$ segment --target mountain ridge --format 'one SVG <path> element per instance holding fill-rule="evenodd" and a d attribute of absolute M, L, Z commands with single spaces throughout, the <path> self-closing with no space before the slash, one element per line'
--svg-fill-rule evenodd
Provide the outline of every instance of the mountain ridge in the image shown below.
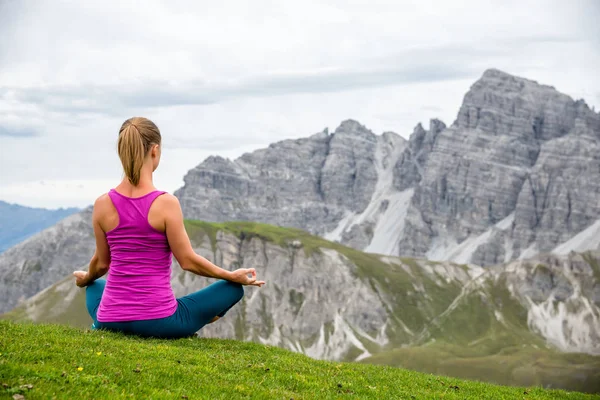
<path fill-rule="evenodd" d="M 428 130 L 418 123 L 408 141 L 393 133 L 376 135 L 356 121 L 346 120 L 333 132 L 322 132 L 304 139 L 282 141 L 232 160 L 207 160 L 185 174 L 183 187 L 175 192 L 187 217 L 218 222 L 226 220 L 249 220 L 294 227 L 364 250 L 389 254 L 432 258 L 438 260 L 459 260 L 480 265 L 491 265 L 550 251 L 600 220 L 599 186 L 600 176 L 600 114 L 594 112 L 581 100 L 576 101 L 546 85 L 491 69 L 470 87 L 452 126 L 432 118 Z"/>

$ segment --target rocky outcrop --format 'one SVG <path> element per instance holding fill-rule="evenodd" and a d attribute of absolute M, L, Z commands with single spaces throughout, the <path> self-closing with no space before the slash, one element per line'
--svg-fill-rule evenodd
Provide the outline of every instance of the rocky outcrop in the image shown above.
<path fill-rule="evenodd" d="M 423 178 L 415 190 L 409 215 L 419 215 L 407 222 L 407 231 L 399 246 L 400 253 L 446 259 L 459 246 L 489 231 L 489 237 L 471 248 L 471 256 L 464 260 L 484 266 L 520 257 L 529 248 L 525 256 L 549 251 L 587 227 L 599 217 L 598 184 L 600 161 L 597 151 L 600 144 L 600 116 L 591 110 L 581 101 L 576 101 L 548 86 L 490 69 L 468 92 L 454 124 L 439 134 L 427 161 Z M 492 229 L 508 218 L 512 222 L 502 229 Z"/>
<path fill-rule="evenodd" d="M 344 121 L 331 135 L 326 130 L 305 139 L 287 140 L 273 144 L 266 148 L 242 156 L 234 161 L 212 156 L 184 176 L 185 185 L 174 194 L 180 199 L 186 218 L 218 222 L 234 220 L 257 221 L 283 226 L 302 228 L 318 235 L 324 235 L 334 230 L 339 222 L 349 214 L 361 214 L 370 204 L 383 170 L 389 171 L 394 161 L 390 157 L 398 156 L 405 144 L 405 140 L 392 132 L 377 136 L 355 121 Z M 358 247 L 367 245 L 373 236 L 367 225 L 377 222 L 377 217 L 356 232 L 346 232 L 347 242 L 355 241 Z"/>
<path fill-rule="evenodd" d="M 595 134 L 600 135 L 600 128 L 596 132 L 582 128 L 576 128 L 575 134 L 546 142 L 542 145 L 538 161 L 527 178 L 519 192 L 515 214 L 514 243 L 515 252 L 519 252 L 521 244 L 533 244 L 538 251 L 549 251 L 557 245 L 568 240 L 598 219 L 600 214 L 600 153 L 600 140 Z"/>
<path fill-rule="evenodd" d="M 436 119 L 430 120 L 430 128 L 427 132 L 420 123 L 415 128 L 411 136 L 407 147 L 394 167 L 393 182 L 395 188 L 401 191 L 418 185 L 423 177 L 425 167 L 430 154 L 439 135 L 446 127 L 444 123 Z"/>
<path fill-rule="evenodd" d="M 520 260 L 483 269 L 483 273 L 465 285 L 461 294 L 445 312 L 433 320 L 425 331 L 421 333 L 419 340 L 423 342 L 433 339 L 441 339 L 457 344 L 467 344 L 473 337 L 465 334 L 453 321 L 475 320 L 488 318 L 481 313 L 493 317 L 493 329 L 486 328 L 499 337 L 521 325 L 526 325 L 530 331 L 543 337 L 546 343 L 565 352 L 583 352 L 600 355 L 600 266 L 599 261 L 600 251 L 582 253 L 571 253 L 560 256 L 548 254 L 537 256 L 528 260 Z M 478 304 L 477 308 L 482 308 L 488 311 L 474 310 L 473 303 Z M 489 312 L 489 303 L 493 303 L 493 312 Z M 457 330 L 448 336 L 453 325 Z"/>

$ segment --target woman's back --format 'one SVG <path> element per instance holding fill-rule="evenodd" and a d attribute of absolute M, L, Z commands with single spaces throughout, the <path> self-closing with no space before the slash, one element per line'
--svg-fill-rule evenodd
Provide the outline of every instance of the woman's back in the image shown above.
<path fill-rule="evenodd" d="M 128 197 L 113 189 L 107 194 L 118 215 L 118 223 L 116 227 L 105 232 L 111 255 L 110 270 L 105 291 L 98 312 L 98 321 L 103 322 L 132 321 L 161 318 L 171 315 L 178 307 L 170 285 L 172 255 L 166 235 L 151 225 L 148 219 L 150 209 L 154 201 L 165 192 L 155 190 L 140 197 Z"/>
<path fill-rule="evenodd" d="M 87 270 L 73 272 L 77 286 L 86 287 L 86 306 L 93 321 L 92 329 L 106 329 L 148 336 L 176 338 L 191 336 L 205 325 L 224 316 L 230 308 L 240 301 L 244 293 L 242 285 L 262 286 L 266 283 L 256 279 L 256 271 L 252 268 L 241 268 L 231 271 L 220 268 L 194 251 L 186 231 L 181 207 L 177 197 L 155 189 L 152 178 L 161 158 L 161 136 L 158 127 L 147 118 L 135 117 L 124 122 L 119 131 L 118 152 L 123 167 L 124 179 L 117 187 L 95 201 L 91 219 L 97 247 Z M 215 278 L 220 281 L 175 300 L 170 283 L 172 255 L 183 269 L 204 277 Z M 108 279 L 99 279 L 108 273 Z"/>

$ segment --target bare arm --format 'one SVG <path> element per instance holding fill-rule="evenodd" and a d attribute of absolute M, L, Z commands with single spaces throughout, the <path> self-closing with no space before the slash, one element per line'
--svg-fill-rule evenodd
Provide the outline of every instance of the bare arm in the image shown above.
<path fill-rule="evenodd" d="M 223 269 L 215 265 L 203 257 L 195 253 L 191 245 L 191 243 L 184 226 L 183 216 L 179 202 L 177 197 L 166 195 L 164 200 L 166 213 L 165 220 L 165 230 L 170 248 L 183 270 L 189 271 L 202 276 L 229 280 L 231 277 L 231 272 Z"/>
<path fill-rule="evenodd" d="M 87 272 L 79 271 L 74 272 L 74 276 L 76 277 L 76 284 L 82 287 L 87 286 L 95 280 L 105 275 L 108 271 L 111 259 L 110 251 L 106 237 L 106 235 L 100 224 L 100 217 L 105 210 L 105 200 L 102 196 L 96 200 L 92 215 L 92 221 L 96 244 L 96 250 L 90 261 L 88 270 Z"/>
<path fill-rule="evenodd" d="M 165 230 L 171 251 L 183 269 L 202 276 L 227 280 L 245 285 L 249 285 L 262 286 L 265 282 L 256 280 L 256 273 L 253 268 L 247 269 L 242 268 L 235 271 L 229 271 L 221 268 L 215 265 L 205 258 L 195 253 L 192 247 L 191 243 L 184 226 L 182 211 L 178 199 L 174 196 L 165 194 L 163 201 L 165 205 Z M 252 277 L 247 277 L 249 273 Z"/>

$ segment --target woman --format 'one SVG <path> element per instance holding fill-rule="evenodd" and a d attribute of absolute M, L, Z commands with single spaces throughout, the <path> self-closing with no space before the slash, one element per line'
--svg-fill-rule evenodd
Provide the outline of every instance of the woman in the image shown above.
<path fill-rule="evenodd" d="M 221 317 L 244 296 L 242 285 L 262 286 L 266 282 L 257 280 L 254 268 L 229 271 L 220 268 L 194 252 L 184 227 L 182 211 L 177 197 L 155 189 L 151 175 L 159 165 L 161 154 L 161 135 L 156 125 L 146 118 L 136 117 L 124 122 L 119 132 L 118 150 L 125 176 L 120 185 L 95 200 L 92 219 L 97 248 L 87 271 L 74 271 L 77 286 L 86 287 L 86 307 L 93 320 L 92 329 L 107 329 L 147 336 L 178 338 L 192 335 L 205 325 Z M 178 299 L 174 297 L 170 281 L 172 253 L 183 269 L 202 276 L 221 279 L 206 288 Z M 111 268 L 107 280 L 99 279 Z"/>

